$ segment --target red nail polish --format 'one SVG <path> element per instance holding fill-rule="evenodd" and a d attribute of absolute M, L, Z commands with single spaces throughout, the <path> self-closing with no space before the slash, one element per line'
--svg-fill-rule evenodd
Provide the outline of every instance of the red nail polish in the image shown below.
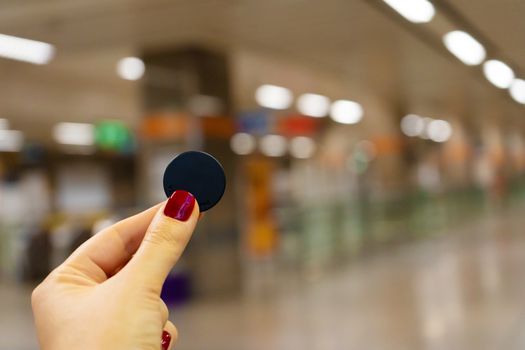
<path fill-rule="evenodd" d="M 171 340 L 171 336 L 167 331 L 163 331 L 162 336 L 161 342 L 162 350 L 167 350 L 169 347 Z"/>
<path fill-rule="evenodd" d="M 194 207 L 195 201 L 195 197 L 190 193 L 186 191 L 180 190 L 176 190 L 170 197 L 164 209 L 164 214 L 169 217 L 182 221 L 187 221 L 191 215 Z"/>

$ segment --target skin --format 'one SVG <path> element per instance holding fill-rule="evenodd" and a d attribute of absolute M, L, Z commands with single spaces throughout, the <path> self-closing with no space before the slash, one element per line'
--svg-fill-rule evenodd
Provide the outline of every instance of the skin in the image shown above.
<path fill-rule="evenodd" d="M 192 234 L 199 217 L 199 210 L 197 202 L 190 217 L 185 223 L 163 215 L 165 202 L 119 222 L 95 235 L 75 251 L 63 264 L 58 267 L 32 292 L 32 303 L 36 327 L 41 349 L 46 350 L 96 349 L 103 350 L 159 350 L 163 329 L 171 334 L 170 350 L 177 339 L 177 329 L 168 319 L 168 309 L 159 296 L 164 280 L 181 255 Z"/>

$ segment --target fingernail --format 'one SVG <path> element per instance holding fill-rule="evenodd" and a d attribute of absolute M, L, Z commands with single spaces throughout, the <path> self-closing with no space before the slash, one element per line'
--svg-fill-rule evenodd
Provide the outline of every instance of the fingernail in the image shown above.
<path fill-rule="evenodd" d="M 167 350 L 169 347 L 171 340 L 171 336 L 167 331 L 163 331 L 162 336 L 161 342 L 162 350 Z"/>
<path fill-rule="evenodd" d="M 195 201 L 195 197 L 191 193 L 181 190 L 177 190 L 169 198 L 164 210 L 164 214 L 169 217 L 182 221 L 187 221 L 191 215 L 194 207 Z"/>

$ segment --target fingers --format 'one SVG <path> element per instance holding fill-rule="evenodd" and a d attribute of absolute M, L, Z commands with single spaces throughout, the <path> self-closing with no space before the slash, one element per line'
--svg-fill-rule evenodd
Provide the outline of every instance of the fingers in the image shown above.
<path fill-rule="evenodd" d="M 161 203 L 147 210 L 119 222 L 105 229 L 91 238 L 79 247 L 65 262 L 62 267 L 73 267 L 75 271 L 79 272 L 98 283 L 102 282 L 112 275 L 130 259 L 139 246 L 150 223 L 161 205 Z"/>
<path fill-rule="evenodd" d="M 135 288 L 146 288 L 159 294 L 165 279 L 172 268 L 179 258 L 190 238 L 199 217 L 199 209 L 195 198 L 188 192 L 179 190 L 174 192 L 165 205 L 160 207 L 149 227 L 139 248 L 131 260 L 124 268 L 121 273 L 135 283 Z"/>
<path fill-rule="evenodd" d="M 164 301 L 160 300 L 161 316 L 162 324 L 164 324 L 162 335 L 161 344 L 162 349 L 168 349 L 172 348 L 178 337 L 178 332 L 176 328 L 172 322 L 168 320 L 169 312 L 167 307 Z"/>
<path fill-rule="evenodd" d="M 161 316 L 162 324 L 164 324 L 161 342 L 161 346 L 163 350 L 172 348 L 178 337 L 178 332 L 176 328 L 172 322 L 168 320 L 169 316 L 169 311 L 166 305 L 162 299 L 160 300 Z"/>
<path fill-rule="evenodd" d="M 168 321 L 169 315 L 169 311 L 166 305 L 162 299 L 160 299 L 160 306 L 161 318 L 162 324 L 164 324 Z"/>
<path fill-rule="evenodd" d="M 161 346 L 162 350 L 165 350 L 172 349 L 174 345 L 178 338 L 178 332 L 176 328 L 172 322 L 171 321 L 167 321 L 163 329 L 161 344 Z"/>

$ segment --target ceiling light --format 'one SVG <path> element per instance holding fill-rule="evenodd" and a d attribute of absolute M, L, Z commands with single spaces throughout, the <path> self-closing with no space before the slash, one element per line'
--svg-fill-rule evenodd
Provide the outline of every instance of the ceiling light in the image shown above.
<path fill-rule="evenodd" d="M 0 34 L 0 57 L 37 64 L 46 64 L 54 57 L 55 49 L 53 45 L 38 41 L 26 39 L 8 35 Z"/>
<path fill-rule="evenodd" d="M 297 101 L 297 107 L 300 113 L 308 116 L 315 117 L 324 117 L 328 114 L 330 107 L 330 100 L 325 96 L 317 94 L 307 93 L 300 96 Z"/>
<path fill-rule="evenodd" d="M 429 1 L 425 0 L 383 0 L 384 2 L 408 20 L 414 23 L 425 23 L 430 21 L 433 17 L 435 13 L 434 6 Z"/>
<path fill-rule="evenodd" d="M 246 133 L 236 133 L 231 137 L 230 142 L 230 146 L 233 152 L 240 155 L 246 155 L 251 153 L 255 150 L 256 142 L 254 136 Z"/>
<path fill-rule="evenodd" d="M 358 123 L 362 119 L 363 115 L 363 110 L 362 106 L 358 103 L 353 101 L 345 100 L 338 100 L 333 103 L 331 107 L 330 114 L 331 118 L 335 121 L 344 124 L 353 124 Z"/>
<path fill-rule="evenodd" d="M 23 145 L 24 140 L 22 132 L 15 130 L 0 130 L 0 152 L 16 152 L 21 150 Z"/>
<path fill-rule="evenodd" d="M 289 146 L 290 153 L 294 158 L 304 159 L 312 157 L 315 152 L 316 148 L 315 141 L 311 138 L 304 136 L 299 136 L 291 139 Z"/>
<path fill-rule="evenodd" d="M 260 150 L 264 155 L 272 157 L 278 157 L 282 156 L 286 153 L 287 145 L 286 139 L 282 136 L 278 135 L 266 135 L 260 139 L 260 143 L 259 146 Z"/>
<path fill-rule="evenodd" d="M 286 88 L 278 86 L 266 84 L 258 87 L 255 93 L 255 97 L 256 101 L 260 106 L 268 108 L 281 110 L 289 108 L 292 104 L 293 96 L 290 90 Z"/>
<path fill-rule="evenodd" d="M 430 124 L 434 119 L 427 117 L 423 117 L 422 119 L 424 127 L 420 134 L 418 136 L 422 139 L 427 140 L 430 138 L 428 134 L 428 127 Z"/>
<path fill-rule="evenodd" d="M 401 123 L 401 129 L 404 134 L 411 137 L 419 136 L 423 133 L 425 125 L 423 118 L 417 115 L 413 114 L 409 114 L 402 118 Z"/>
<path fill-rule="evenodd" d="M 523 104 L 525 104 L 525 80 L 519 79 L 515 79 L 509 89 L 511 97 L 517 102 Z"/>
<path fill-rule="evenodd" d="M 61 144 L 71 145 L 86 146 L 90 146 L 94 144 L 95 140 L 95 126 L 91 124 L 85 123 L 74 123 L 65 122 L 56 124 L 53 130 L 53 137 L 55 141 Z"/>
<path fill-rule="evenodd" d="M 514 73 L 510 67 L 504 63 L 500 61 L 496 60 L 489 60 L 484 63 L 483 67 L 483 71 L 486 78 L 495 86 L 499 88 L 508 88 L 512 83 L 514 79 Z"/>
<path fill-rule="evenodd" d="M 140 79 L 143 75 L 145 71 L 145 65 L 143 61 L 139 58 L 135 57 L 126 57 L 118 61 L 117 67 L 117 72 L 120 77 L 127 80 L 136 80 Z"/>
<path fill-rule="evenodd" d="M 451 125 L 447 121 L 441 120 L 433 120 L 428 124 L 427 131 L 428 136 L 432 141 L 439 142 L 445 142 L 451 137 L 452 133 L 452 129 Z"/>
<path fill-rule="evenodd" d="M 457 30 L 458 31 L 452 31 L 444 35 L 443 40 L 444 44 L 449 51 L 466 65 L 477 65 L 483 62 L 486 56 L 486 52 L 483 46 L 474 38 L 466 32 Z"/>

